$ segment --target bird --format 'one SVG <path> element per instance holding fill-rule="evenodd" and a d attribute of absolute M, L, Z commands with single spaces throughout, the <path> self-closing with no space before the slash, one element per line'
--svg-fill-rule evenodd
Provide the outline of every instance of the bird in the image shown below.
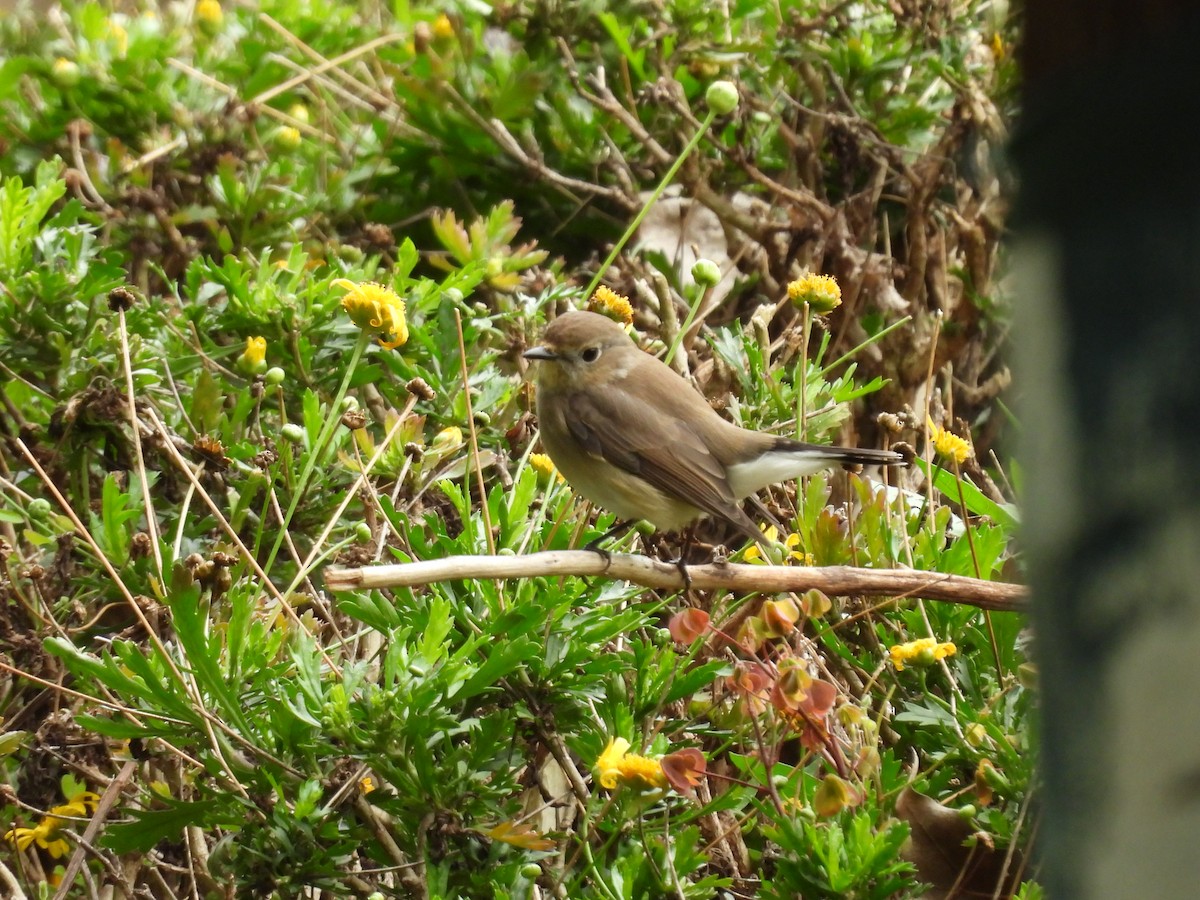
<path fill-rule="evenodd" d="M 663 532 L 677 532 L 704 516 L 728 522 L 745 536 L 765 546 L 762 532 L 739 503 L 766 486 L 838 466 L 907 465 L 906 458 L 895 451 L 816 445 L 738 426 L 722 418 L 689 382 L 656 357 L 639 349 L 620 323 L 589 311 L 568 311 L 547 325 L 540 344 L 525 351 L 523 357 L 536 363 L 536 403 L 541 442 L 558 470 L 577 493 L 627 522 L 645 520 Z"/>

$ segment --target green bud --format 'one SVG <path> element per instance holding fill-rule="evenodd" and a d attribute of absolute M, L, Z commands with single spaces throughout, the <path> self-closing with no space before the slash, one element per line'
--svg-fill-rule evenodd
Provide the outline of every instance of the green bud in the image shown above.
<path fill-rule="evenodd" d="M 373 536 L 370 526 L 365 522 L 359 522 L 355 527 L 355 536 L 357 541 L 364 544 L 370 542 Z"/>
<path fill-rule="evenodd" d="M 726 115 L 733 112 L 738 107 L 739 97 L 737 86 L 730 81 L 720 80 L 709 85 L 705 96 L 708 107 L 718 115 Z"/>
<path fill-rule="evenodd" d="M 691 276 L 696 283 L 705 287 L 715 286 L 721 279 L 720 267 L 713 261 L 702 257 L 696 261 L 691 269 Z"/>
<path fill-rule="evenodd" d="M 288 423 L 283 426 L 281 430 L 281 434 L 284 439 L 292 443 L 299 444 L 303 443 L 305 438 L 305 431 L 300 425 L 293 423 Z"/>
<path fill-rule="evenodd" d="M 279 149 L 286 150 L 295 150 L 302 144 L 302 137 L 301 132 L 297 128 L 290 126 L 282 126 L 274 130 L 272 137 L 273 144 Z"/>
<path fill-rule="evenodd" d="M 218 0 L 199 0 L 195 8 L 196 23 L 200 31 L 207 36 L 211 37 L 220 31 L 223 23 L 223 11 Z"/>
<path fill-rule="evenodd" d="M 913 660 L 912 663 L 915 667 L 920 667 L 925 668 L 933 665 L 937 660 L 933 649 L 926 648 L 921 650 Z"/>
<path fill-rule="evenodd" d="M 276 366 L 268 368 L 264 375 L 264 382 L 269 385 L 274 386 L 278 386 L 285 380 L 286 374 L 282 368 Z"/>
<path fill-rule="evenodd" d="M 355 396 L 347 395 L 342 398 L 340 405 L 342 411 L 351 411 L 359 408 L 359 402 Z"/>
<path fill-rule="evenodd" d="M 532 880 L 538 878 L 542 873 L 541 867 L 535 863 L 528 863 L 521 867 L 521 875 L 528 879 Z"/>
<path fill-rule="evenodd" d="M 78 65 L 73 61 L 63 58 L 58 58 L 51 67 L 51 79 L 56 86 L 65 89 L 75 87 L 81 81 L 81 73 Z"/>
<path fill-rule="evenodd" d="M 447 300 L 452 303 L 457 304 L 462 302 L 464 298 L 463 292 L 457 288 L 450 288 L 444 292 L 444 295 Z"/>
<path fill-rule="evenodd" d="M 38 497 L 32 499 L 27 506 L 27 510 L 30 516 L 36 518 L 41 518 L 49 515 L 53 508 L 50 502 L 46 498 Z"/>
<path fill-rule="evenodd" d="M 976 781 L 982 780 L 989 787 L 997 793 L 1005 797 L 1010 796 L 1012 792 L 1012 785 L 1003 773 L 988 759 L 982 759 L 977 767 Z"/>

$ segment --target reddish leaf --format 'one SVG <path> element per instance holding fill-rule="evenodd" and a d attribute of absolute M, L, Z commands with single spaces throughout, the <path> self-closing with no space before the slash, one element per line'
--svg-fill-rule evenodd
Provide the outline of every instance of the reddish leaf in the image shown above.
<path fill-rule="evenodd" d="M 773 705 L 782 712 L 798 710 L 807 698 L 813 681 L 798 660 L 785 660 L 780 663 L 778 676 L 773 687 L 771 696 Z"/>
<path fill-rule="evenodd" d="M 688 646 L 710 629 L 710 617 L 707 612 L 696 608 L 687 608 L 675 614 L 671 619 L 668 625 L 668 629 L 674 641 Z"/>
<path fill-rule="evenodd" d="M 690 796 L 694 796 L 693 787 L 699 784 L 706 771 L 706 761 L 701 751 L 695 748 L 685 748 L 666 755 L 660 761 L 663 773 L 670 785 L 678 792 Z"/>
<path fill-rule="evenodd" d="M 818 816 L 827 817 L 835 815 L 843 809 L 857 805 L 862 799 L 861 794 L 847 782 L 835 774 L 827 774 L 814 794 L 813 801 L 814 810 Z"/>
<path fill-rule="evenodd" d="M 800 706 L 812 716 L 818 718 L 824 718 L 832 709 L 837 697 L 837 689 L 835 685 L 819 679 L 812 679 L 807 687 L 806 697 Z"/>
<path fill-rule="evenodd" d="M 769 600 L 764 603 L 760 615 L 766 627 L 768 633 L 776 637 L 787 635 L 793 630 L 800 616 L 799 607 L 789 597 L 782 600 Z"/>

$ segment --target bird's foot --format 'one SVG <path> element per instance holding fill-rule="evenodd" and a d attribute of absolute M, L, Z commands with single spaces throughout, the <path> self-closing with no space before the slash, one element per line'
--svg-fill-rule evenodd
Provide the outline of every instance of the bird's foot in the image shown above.
<path fill-rule="evenodd" d="M 612 563 L 612 555 L 610 551 L 600 546 L 600 544 L 608 535 L 604 535 L 591 541 L 585 545 L 584 550 L 596 553 L 604 560 L 604 571 L 608 570 Z"/>

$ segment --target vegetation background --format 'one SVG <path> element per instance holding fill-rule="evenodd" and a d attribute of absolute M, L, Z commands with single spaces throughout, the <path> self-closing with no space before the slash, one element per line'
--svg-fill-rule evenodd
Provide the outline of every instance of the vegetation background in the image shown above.
<path fill-rule="evenodd" d="M 777 487 L 764 499 L 787 528 L 777 565 L 898 568 L 1019 582 L 1013 464 L 1004 455 L 1007 312 L 1000 245 L 1010 187 L 996 157 L 1015 112 L 1014 21 L 1003 2 L 691 2 L 346 3 L 323 0 L 20 6 L 0 22 L 0 894 L 16 897 L 774 897 L 1041 896 L 1024 852 L 1037 824 L 1030 710 L 1035 686 L 1018 613 L 904 596 L 655 592 L 608 578 L 545 577 L 331 593 L 324 567 L 579 547 L 613 523 L 575 498 L 540 457 L 522 354 L 554 312 L 585 305 L 597 280 L 629 300 L 634 333 L 651 352 L 676 347 L 675 363 L 725 414 L 752 427 L 867 446 L 909 442 L 921 458 L 890 487 L 842 472 Z M 788 294 L 806 272 L 836 277 L 842 303 L 826 311 Z M 383 302 L 393 330 L 362 331 L 341 309 L 346 295 Z M 735 108 L 705 103 L 713 81 L 736 85 Z M 639 218 L 634 238 L 605 266 L 623 233 Z M 740 542 L 710 527 L 701 544 Z M 643 531 L 621 546 L 662 544 Z"/>

